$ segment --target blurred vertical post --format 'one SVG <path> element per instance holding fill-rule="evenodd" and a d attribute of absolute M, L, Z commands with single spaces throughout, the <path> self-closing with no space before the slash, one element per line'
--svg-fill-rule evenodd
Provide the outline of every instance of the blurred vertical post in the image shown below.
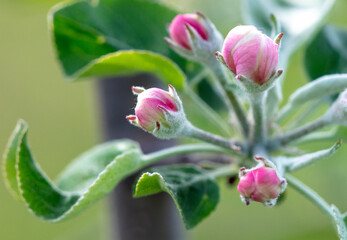
<path fill-rule="evenodd" d="M 132 194 L 132 187 L 138 173 L 134 175 L 124 180 L 115 188 L 111 195 L 112 224 L 113 228 L 112 231 L 114 235 L 113 239 L 122 240 L 184 240 L 184 232 L 180 218 L 173 202 L 167 194 L 163 193 L 137 199 L 133 199 Z M 100 104 L 102 117 L 101 122 L 105 140 L 109 140 L 123 138 L 129 138 L 139 142 L 144 153 L 151 152 L 174 144 L 174 141 L 160 140 L 136 127 L 132 126 L 125 118 L 125 116 L 134 112 L 135 98 L 131 91 L 131 86 L 142 86 L 147 88 L 159 85 L 152 77 L 145 75 L 140 75 L 135 77 L 117 77 L 101 79 L 99 82 Z"/>

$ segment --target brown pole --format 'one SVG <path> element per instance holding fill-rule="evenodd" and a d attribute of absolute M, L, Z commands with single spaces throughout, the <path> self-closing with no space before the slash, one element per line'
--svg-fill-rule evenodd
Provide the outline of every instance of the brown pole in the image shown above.
<path fill-rule="evenodd" d="M 112 227 L 112 231 L 114 235 L 113 239 L 122 240 L 181 240 L 185 239 L 183 225 L 175 206 L 168 194 L 162 193 L 137 199 L 132 199 L 132 187 L 135 179 L 138 174 L 135 174 L 120 183 L 111 194 Z M 99 81 L 99 88 L 101 115 L 102 115 L 101 122 L 105 140 L 125 138 L 129 138 L 139 142 L 144 153 L 150 152 L 173 145 L 174 141 L 160 140 L 136 127 L 132 126 L 125 118 L 125 116 L 134 113 L 134 107 L 136 103 L 136 99 L 131 90 L 131 86 L 142 86 L 146 88 L 154 87 L 158 87 L 159 83 L 150 76 L 146 75 L 141 75 L 134 77 L 128 77 L 106 78 Z"/>

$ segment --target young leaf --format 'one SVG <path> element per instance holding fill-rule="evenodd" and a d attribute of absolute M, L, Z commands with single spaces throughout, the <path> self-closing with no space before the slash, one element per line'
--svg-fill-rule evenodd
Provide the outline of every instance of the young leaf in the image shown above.
<path fill-rule="evenodd" d="M 329 75 L 326 75 L 306 84 L 302 87 L 298 89 L 293 93 L 291 95 L 286 106 L 283 108 L 279 114 L 279 118 L 283 118 L 294 110 L 299 106 L 309 101 L 317 99 L 322 99 L 326 96 L 329 96 L 340 92 L 347 88 L 347 74 L 333 74 Z"/>
<path fill-rule="evenodd" d="M 187 229 L 193 228 L 195 226 L 206 217 L 215 209 L 219 199 L 219 189 L 218 185 L 212 177 L 207 174 L 207 172 L 193 165 L 172 165 L 174 166 L 169 166 L 153 168 L 142 174 L 134 187 L 133 193 L 134 197 L 140 197 L 145 196 L 163 191 L 168 193 L 173 199 L 179 211 Z"/>
<path fill-rule="evenodd" d="M 124 50 L 105 55 L 91 62 L 76 73 L 75 76 L 86 77 L 94 77 L 112 75 L 127 75 L 145 72 L 156 76 L 165 83 L 174 85 L 177 90 L 183 90 L 185 82 L 185 75 L 177 65 L 169 59 L 161 55 L 149 51 L 139 50 Z"/>
<path fill-rule="evenodd" d="M 347 43 L 347 31 L 342 30 L 337 28 L 330 25 L 325 25 L 321 30 L 306 50 L 305 57 L 305 67 L 311 81 L 325 75 L 337 73 L 347 73 L 347 51 L 346 47 Z"/>
<path fill-rule="evenodd" d="M 12 194 L 17 200 L 21 200 L 20 195 L 20 193 L 18 187 L 16 164 L 17 148 L 23 132 L 27 131 L 27 126 L 25 122 L 21 120 L 19 120 L 14 131 L 11 136 L 7 146 L 5 152 L 3 159 L 3 174 L 6 185 Z"/>
<path fill-rule="evenodd" d="M 322 97 L 327 96 L 341 92 L 347 87 L 347 74 L 330 74 L 332 75 L 327 75 L 319 78 L 311 82 L 296 90 L 290 97 L 288 103 L 293 105 L 298 106 L 308 101 L 315 99 L 324 98 Z"/>
<path fill-rule="evenodd" d="M 78 158 L 64 171 L 59 180 L 57 185 L 48 179 L 34 160 L 29 149 L 27 141 L 27 124 L 23 121 L 19 121 L 9 142 L 4 159 L 5 172 L 4 177 L 8 183 L 8 187 L 18 196 L 22 198 L 30 210 L 37 216 L 48 221 L 58 221 L 74 215 L 87 207 L 111 191 L 117 184 L 121 180 L 127 176 L 137 171 L 148 163 L 143 161 L 141 152 L 136 143 L 129 140 L 120 140 L 102 144 L 87 152 Z M 13 179 L 16 178 L 17 182 Z"/>
<path fill-rule="evenodd" d="M 66 75 L 72 77 L 80 77 L 84 72 L 80 70 L 88 65 L 88 69 L 93 68 L 93 63 L 99 63 L 96 67 L 100 70 L 93 73 L 96 77 L 96 73 L 104 75 L 103 69 L 107 75 L 111 74 L 115 75 L 120 73 L 118 67 L 113 74 L 109 65 L 105 62 L 105 58 L 97 59 L 105 55 L 121 50 L 135 49 L 152 51 L 164 55 L 177 63 L 184 71 L 188 71 L 188 67 L 194 70 L 194 66 L 174 53 L 165 42 L 163 38 L 169 34 L 166 31 L 166 24 L 170 22 L 177 14 L 177 12 L 155 2 L 137 0 L 101 0 L 97 1 L 79 1 L 74 3 L 64 4 L 60 4 L 53 8 L 49 16 L 50 25 L 59 61 L 60 61 Z M 132 62 L 124 62 L 123 67 L 129 69 L 132 67 L 136 68 Z M 160 64 L 157 70 L 160 71 Z"/>
<path fill-rule="evenodd" d="M 302 168 L 314 163 L 324 158 L 328 157 L 332 155 L 341 147 L 342 141 L 343 140 L 338 140 L 331 148 L 322 150 L 316 152 L 305 154 L 300 156 L 292 157 L 278 157 L 276 161 L 281 162 L 288 171 L 295 171 Z"/>
<path fill-rule="evenodd" d="M 333 213 L 337 228 L 338 234 L 340 238 L 340 240 L 347 240 L 347 220 L 346 216 L 343 216 L 340 212 L 338 208 L 334 205 L 332 205 L 331 208 L 331 210 Z"/>

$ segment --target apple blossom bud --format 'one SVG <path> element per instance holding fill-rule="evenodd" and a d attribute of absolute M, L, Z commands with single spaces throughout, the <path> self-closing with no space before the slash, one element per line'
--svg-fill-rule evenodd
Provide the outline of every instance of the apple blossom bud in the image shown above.
<path fill-rule="evenodd" d="M 240 177 L 240 180 L 237 188 L 241 196 L 241 198 L 248 206 L 252 200 L 255 201 L 264 203 L 267 206 L 271 206 L 275 205 L 277 199 L 280 193 L 283 192 L 286 186 L 286 180 L 280 177 L 275 169 L 270 166 L 266 166 L 264 162 L 252 169 L 241 168 L 239 173 Z"/>
<path fill-rule="evenodd" d="M 190 13 L 188 14 L 180 14 L 175 17 L 171 23 L 169 27 L 169 32 L 171 39 L 187 50 L 191 50 L 189 35 L 187 27 L 188 26 L 194 29 L 199 35 L 202 39 L 207 40 L 208 38 L 207 30 L 202 21 L 201 16 L 195 13 Z"/>
<path fill-rule="evenodd" d="M 236 75 L 245 77 L 260 85 L 262 85 L 275 75 L 278 62 L 278 49 L 281 38 L 283 34 L 279 34 L 276 38 L 276 42 L 271 39 L 267 36 L 259 31 L 255 26 L 237 26 L 230 31 L 224 41 L 222 53 L 226 66 Z"/>
<path fill-rule="evenodd" d="M 206 16 L 199 12 L 195 12 L 197 13 L 181 14 L 177 15 L 170 24 L 168 28 L 170 38 L 165 37 L 164 39 L 176 53 L 183 57 L 207 66 L 213 65 L 215 63 L 215 59 L 213 54 L 217 51 L 221 49 L 223 42 L 223 37 L 210 20 Z"/>
<path fill-rule="evenodd" d="M 132 87 L 132 90 L 135 95 L 138 95 L 137 100 L 137 104 L 135 108 L 135 115 L 130 115 L 126 117 L 131 123 L 151 133 L 157 137 L 166 139 L 175 137 L 179 132 L 184 124 L 183 124 L 186 120 L 181 101 L 180 100 L 174 88 L 169 84 L 169 91 L 165 91 L 157 88 L 151 88 L 146 90 L 141 87 Z"/>

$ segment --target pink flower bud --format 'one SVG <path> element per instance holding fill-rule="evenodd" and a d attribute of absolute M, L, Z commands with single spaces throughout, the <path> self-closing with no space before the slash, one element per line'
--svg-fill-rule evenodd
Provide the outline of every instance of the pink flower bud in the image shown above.
<path fill-rule="evenodd" d="M 285 184 L 285 180 L 278 177 L 277 173 L 275 169 L 264 166 L 247 171 L 243 168 L 240 169 L 240 177 L 240 181 L 237 188 L 242 198 L 247 205 L 250 205 L 251 200 L 259 202 L 265 203 L 269 206 L 272 206 L 281 192 Z"/>
<path fill-rule="evenodd" d="M 170 92 L 161 89 L 155 88 L 151 88 L 146 90 L 140 87 L 132 87 L 132 90 L 135 95 L 138 95 L 137 102 L 135 109 L 135 115 L 137 116 L 132 115 L 125 117 L 134 124 L 141 126 L 145 131 L 153 132 L 155 128 L 159 129 L 161 127 L 168 127 L 167 118 L 166 120 L 165 112 L 177 112 L 178 108 L 175 101 L 175 97 L 172 91 L 174 91 L 172 86 L 169 85 L 170 89 Z"/>
<path fill-rule="evenodd" d="M 206 27 L 203 24 L 199 15 L 194 13 L 190 13 L 192 14 L 180 14 L 175 17 L 171 23 L 169 27 L 169 32 L 171 39 L 179 44 L 179 45 L 188 50 L 191 50 L 189 39 L 189 35 L 188 34 L 186 25 L 188 25 L 194 29 L 199 34 L 202 39 L 206 40 L 208 39 Z"/>
<path fill-rule="evenodd" d="M 271 78 L 275 74 L 278 63 L 278 50 L 280 38 L 275 42 L 267 36 L 259 31 L 253 26 L 237 26 L 230 31 L 225 39 L 222 51 L 222 55 L 227 66 L 235 75 L 242 75 L 261 85 Z"/>

